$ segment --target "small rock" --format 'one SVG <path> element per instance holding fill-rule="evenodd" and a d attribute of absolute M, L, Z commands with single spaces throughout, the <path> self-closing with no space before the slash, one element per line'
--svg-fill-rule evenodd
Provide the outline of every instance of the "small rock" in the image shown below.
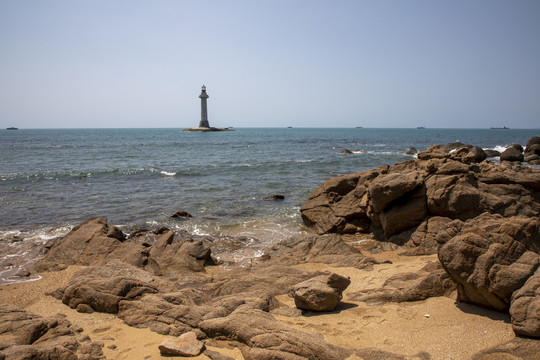
<path fill-rule="evenodd" d="M 78 305 L 77 304 L 76 310 L 77 312 L 82 313 L 90 314 L 94 312 L 94 309 L 90 306 L 88 304 L 82 303 Z"/>
<path fill-rule="evenodd" d="M 430 318 L 430 314 L 424 314 L 424 317 L 429 318 Z"/>
<path fill-rule="evenodd" d="M 181 336 L 174 338 L 170 338 L 163 341 L 158 347 L 160 351 L 161 355 L 167 355 L 190 356 L 198 356 L 201 352 L 205 350 L 205 345 L 201 342 L 197 340 L 197 335 L 193 331 L 182 334 Z"/>
<path fill-rule="evenodd" d="M 347 149 L 342 149 L 344 150 L 340 151 L 340 154 L 352 154 L 353 152 Z"/>
<path fill-rule="evenodd" d="M 330 311 L 334 310 L 342 299 L 342 292 L 347 288 L 350 283 L 350 279 L 333 273 L 331 274 L 318 276 L 300 283 L 294 286 L 292 292 L 296 307 L 303 310 L 322 311 Z"/>
<path fill-rule="evenodd" d="M 29 271 L 25 269 L 24 269 L 20 271 L 16 274 L 16 276 L 21 277 L 29 277 L 31 275 L 30 271 Z"/>
<path fill-rule="evenodd" d="M 194 217 L 191 214 L 185 211 L 178 211 L 171 216 L 173 218 L 189 218 Z"/>
<path fill-rule="evenodd" d="M 276 194 L 274 195 L 272 195 L 264 197 L 263 200 L 268 200 L 272 201 L 279 200 L 284 200 L 285 198 L 285 196 L 284 195 Z"/>
<path fill-rule="evenodd" d="M 410 148 L 408 148 L 406 152 L 407 155 L 415 155 L 419 152 L 418 151 L 416 148 L 412 147 Z"/>

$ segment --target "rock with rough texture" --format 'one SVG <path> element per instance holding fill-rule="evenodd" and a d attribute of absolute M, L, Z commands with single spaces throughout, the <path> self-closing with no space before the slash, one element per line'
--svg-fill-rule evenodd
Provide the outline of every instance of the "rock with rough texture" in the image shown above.
<path fill-rule="evenodd" d="M 111 313 L 118 313 L 118 303 L 123 300 L 132 300 L 140 297 L 146 293 L 157 293 L 160 288 L 164 290 L 172 289 L 173 285 L 155 277 L 144 271 L 136 268 L 128 264 L 117 261 L 110 262 L 103 266 L 89 267 L 78 271 L 66 285 L 50 294 L 57 298 L 61 299 L 63 303 L 77 310 L 84 309 L 83 304 L 96 311 Z"/>
<path fill-rule="evenodd" d="M 294 236 L 281 241 L 266 250 L 265 254 L 261 257 L 261 261 L 272 264 L 276 263 L 290 265 L 307 262 L 322 263 L 334 266 L 340 266 L 355 267 L 361 269 L 369 267 L 378 262 L 371 257 L 366 257 L 357 249 L 346 243 L 338 235 L 329 234 L 325 235 Z"/>
<path fill-rule="evenodd" d="M 513 293 L 509 310 L 511 317 L 513 329 L 515 333 L 521 336 L 540 338 L 540 268 L 527 281 L 523 287 Z"/>
<path fill-rule="evenodd" d="M 521 150 L 515 147 L 510 147 L 501 153 L 500 158 L 501 161 L 520 162 L 524 160 L 523 152 L 522 148 Z"/>
<path fill-rule="evenodd" d="M 168 231 L 161 235 L 154 245 L 149 249 L 149 260 L 145 269 L 157 275 L 167 275 L 180 272 L 184 272 L 188 269 L 192 271 L 204 271 L 205 265 L 214 265 L 213 261 L 211 257 L 211 249 L 201 240 L 186 239 L 188 240 L 178 239 L 172 231 Z"/>
<path fill-rule="evenodd" d="M 430 263 L 416 273 L 402 273 L 389 278 L 385 282 L 381 288 L 357 291 L 348 293 L 347 298 L 356 301 L 362 301 L 370 303 L 403 302 L 424 300 L 430 297 L 447 296 L 451 294 L 456 288 L 455 284 L 448 275 L 439 263 Z"/>
<path fill-rule="evenodd" d="M 478 218 L 469 220 L 462 224 L 451 223 L 459 228 L 459 233 L 444 244 L 439 250 L 439 260 L 452 279 L 457 283 L 458 295 L 458 300 L 477 304 L 489 308 L 501 311 L 509 310 L 512 293 L 522 287 L 528 279 L 540 265 L 540 220 L 523 217 L 504 218 L 499 215 L 484 214 Z"/>
<path fill-rule="evenodd" d="M 180 210 L 171 215 L 172 218 L 189 218 L 194 217 L 191 214 L 185 211 Z"/>
<path fill-rule="evenodd" d="M 34 267 L 34 271 L 50 271 L 62 269 L 70 265 L 102 265 L 112 260 L 118 260 L 144 269 L 156 275 L 167 275 L 189 271 L 203 272 L 205 266 L 214 264 L 210 249 L 202 239 L 195 239 L 190 236 L 178 236 L 173 232 L 165 228 L 154 232 L 150 243 L 146 241 L 140 241 L 137 235 L 125 241 L 125 235 L 116 227 L 107 225 L 107 220 L 103 218 L 96 218 L 87 220 L 75 228 L 63 238 L 57 239 L 47 246 L 47 251 L 44 257 L 38 261 Z"/>
<path fill-rule="evenodd" d="M 68 320 L 62 315 L 57 315 L 45 318 L 11 306 L 1 305 L 0 310 L 0 358 L 5 360 L 26 359 L 71 360 L 83 359 L 90 360 L 104 360 L 102 349 L 103 343 L 93 342 L 82 344 L 76 331 Z"/>
<path fill-rule="evenodd" d="M 333 273 L 331 274 L 318 276 L 293 286 L 291 293 L 294 299 L 296 307 L 303 310 L 320 311 L 331 311 L 335 309 L 343 297 L 342 293 L 350 285 L 350 279 L 344 277 Z"/>
<path fill-rule="evenodd" d="M 486 212 L 508 216 L 525 216 L 536 217 L 540 215 L 540 170 L 527 167 L 488 163 L 484 161 L 477 163 L 483 156 L 478 148 L 461 144 L 449 144 L 445 146 L 433 146 L 419 154 L 419 160 L 412 160 L 363 172 L 341 176 L 328 180 L 315 189 L 301 208 L 302 219 L 307 226 L 314 229 L 318 234 L 371 232 L 381 240 L 397 241 L 400 245 L 407 243 L 407 239 L 426 221 L 433 217 L 443 217 L 451 220 L 458 219 L 465 221 Z M 425 240 L 435 246 L 433 237 L 422 236 Z M 424 245 L 425 250 L 433 253 L 437 251 L 436 246 L 429 249 Z M 471 153 L 479 156 L 469 157 Z"/>
<path fill-rule="evenodd" d="M 205 350 L 205 345 L 197 339 L 197 335 L 193 332 L 187 332 L 178 337 L 173 338 L 169 338 L 163 341 L 158 347 L 161 355 L 165 355 L 182 356 L 189 357 L 198 356 L 201 352 Z"/>
<path fill-rule="evenodd" d="M 239 308 L 227 317 L 206 320 L 201 322 L 200 327 L 209 337 L 230 339 L 241 342 L 250 347 L 244 356 L 248 359 L 308 359 L 319 360 L 346 359 L 353 351 L 337 347 L 326 342 L 322 336 L 302 332 L 286 326 L 280 323 L 271 315 L 260 310 Z"/>
<path fill-rule="evenodd" d="M 56 239 L 51 243 L 46 246 L 47 251 L 44 257 L 38 261 L 34 267 L 36 271 L 51 271 L 60 270 L 70 265 L 95 265 L 105 263 L 107 260 L 115 257 L 130 262 L 126 256 L 126 252 L 123 248 L 125 237 L 121 230 L 113 226 L 108 226 L 105 218 L 93 218 L 87 220 L 74 228 L 64 237 L 60 239 Z"/>

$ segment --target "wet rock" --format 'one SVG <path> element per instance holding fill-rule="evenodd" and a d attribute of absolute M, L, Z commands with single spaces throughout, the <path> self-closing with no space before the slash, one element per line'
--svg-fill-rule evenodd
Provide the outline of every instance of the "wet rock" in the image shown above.
<path fill-rule="evenodd" d="M 285 196 L 284 195 L 274 194 L 276 195 L 272 195 L 264 197 L 263 200 L 268 201 L 284 200 L 285 198 Z"/>
<path fill-rule="evenodd" d="M 142 245 L 131 244 L 130 248 L 124 243 L 125 237 L 121 230 L 113 226 L 108 226 L 106 218 L 94 218 L 87 220 L 74 228 L 64 237 L 56 240 L 51 244 L 47 245 L 47 251 L 44 257 L 35 264 L 34 268 L 37 272 L 44 271 L 54 271 L 62 269 L 70 265 L 92 265 L 103 264 L 112 258 L 120 259 L 126 262 L 136 264 L 142 262 L 141 257 L 145 257 L 146 252 Z"/>
<path fill-rule="evenodd" d="M 293 286 L 291 293 L 294 299 L 296 307 L 303 310 L 322 311 L 331 311 L 335 309 L 341 300 L 343 291 L 347 288 L 350 283 L 350 279 L 344 277 L 333 273 L 331 274 L 318 276 Z"/>
<path fill-rule="evenodd" d="M 488 150 L 484 150 L 485 154 L 486 154 L 487 158 L 491 158 L 498 157 L 502 154 L 500 152 L 495 150 L 487 149 Z"/>
<path fill-rule="evenodd" d="M 184 211 L 181 210 L 176 212 L 172 215 L 170 216 L 173 218 L 189 218 L 194 217 L 191 214 L 185 211 Z"/>
<path fill-rule="evenodd" d="M 344 149 L 340 151 L 340 154 L 353 154 L 353 153 L 352 151 L 347 149 Z"/>
<path fill-rule="evenodd" d="M 520 162 L 524 161 L 524 157 L 522 151 L 522 147 L 521 150 L 515 147 L 510 147 L 501 153 L 500 158 L 501 161 Z"/>
<path fill-rule="evenodd" d="M 415 155 L 419 152 L 418 151 L 416 148 L 412 147 L 410 148 L 408 148 L 405 153 L 408 155 Z"/>
<path fill-rule="evenodd" d="M 189 357 L 198 356 L 201 352 L 205 350 L 205 345 L 197 339 L 197 335 L 193 332 L 187 332 L 178 337 L 174 338 L 170 338 L 163 341 L 158 347 L 161 355 L 165 355 L 182 356 Z"/>

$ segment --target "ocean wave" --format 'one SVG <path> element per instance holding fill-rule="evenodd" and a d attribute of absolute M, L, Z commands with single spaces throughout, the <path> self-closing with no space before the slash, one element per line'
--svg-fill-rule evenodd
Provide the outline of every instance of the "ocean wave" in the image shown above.
<path fill-rule="evenodd" d="M 501 153 L 505 151 L 508 147 L 507 145 L 496 145 L 495 147 L 491 148 L 485 148 L 482 150 L 493 150 L 497 151 Z"/>
<path fill-rule="evenodd" d="M 174 172 L 161 171 L 160 173 L 165 176 L 174 176 L 178 173 Z"/>

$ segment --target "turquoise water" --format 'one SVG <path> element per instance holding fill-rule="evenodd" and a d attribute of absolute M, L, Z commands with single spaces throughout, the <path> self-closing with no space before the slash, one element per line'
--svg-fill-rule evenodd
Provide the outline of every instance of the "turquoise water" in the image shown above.
<path fill-rule="evenodd" d="M 0 131 L 0 150 L 2 157 L 0 168 L 0 231 L 7 232 L 62 228 L 75 225 L 89 217 L 102 216 L 126 229 L 161 224 L 194 232 L 213 234 L 248 231 L 253 228 L 300 226 L 299 208 L 313 189 L 325 180 L 336 175 L 364 170 L 413 158 L 404 152 L 412 146 L 422 151 L 431 145 L 459 141 L 487 148 L 503 147 L 515 143 L 524 144 L 532 135 L 539 135 L 540 131 L 523 130 L 455 129 L 379 129 L 239 128 L 232 132 L 198 133 L 183 132 L 179 129 L 92 129 Z M 174 220 L 169 217 L 178 210 L 185 210 L 195 216 L 188 221 Z M 285 201 L 264 201 L 263 197 L 275 194 L 285 195 Z M 343 149 L 355 150 L 355 154 L 345 155 L 338 153 Z"/>

